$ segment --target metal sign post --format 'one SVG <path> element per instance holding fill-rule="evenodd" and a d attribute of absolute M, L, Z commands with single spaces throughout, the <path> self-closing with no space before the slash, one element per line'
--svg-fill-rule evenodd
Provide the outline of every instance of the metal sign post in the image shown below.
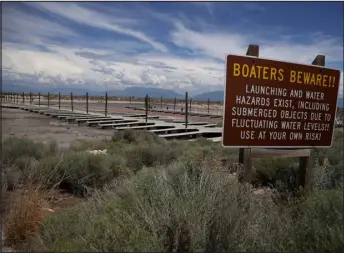
<path fill-rule="evenodd" d="M 187 130 L 188 124 L 188 92 L 186 92 L 185 95 L 185 127 Z"/>

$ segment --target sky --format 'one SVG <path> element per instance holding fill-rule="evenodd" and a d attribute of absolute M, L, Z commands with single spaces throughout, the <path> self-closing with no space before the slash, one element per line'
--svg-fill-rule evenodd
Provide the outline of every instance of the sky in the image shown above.
<path fill-rule="evenodd" d="M 123 89 L 130 86 L 155 87 L 169 89 L 182 93 L 187 91 L 192 95 L 224 89 L 225 59 L 227 54 L 245 55 L 249 44 L 260 44 L 260 57 L 306 64 L 310 64 L 318 53 L 326 55 L 326 67 L 343 70 L 343 3 L 338 2 L 160 2 L 2 2 L 2 83 L 40 87 L 47 86 L 59 86 L 78 87 L 96 91 Z M 343 72 L 340 83 L 343 84 Z M 339 96 L 343 96 L 342 88 Z"/>

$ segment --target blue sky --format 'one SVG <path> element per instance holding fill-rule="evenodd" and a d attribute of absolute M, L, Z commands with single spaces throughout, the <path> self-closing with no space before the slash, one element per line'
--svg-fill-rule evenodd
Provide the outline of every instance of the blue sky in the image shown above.
<path fill-rule="evenodd" d="M 146 86 L 172 89 L 180 92 L 189 91 L 191 95 L 214 90 L 222 90 L 224 86 L 225 62 L 226 54 L 245 54 L 249 44 L 260 44 L 260 57 L 309 64 L 317 54 L 326 54 L 326 66 L 343 70 L 343 2 L 189 2 L 103 2 L 99 3 L 79 2 L 8 2 L 3 4 L 2 15 L 3 26 L 2 41 L 2 67 L 4 83 L 40 86 L 51 86 L 62 85 L 99 90 L 122 89 L 129 86 Z"/>

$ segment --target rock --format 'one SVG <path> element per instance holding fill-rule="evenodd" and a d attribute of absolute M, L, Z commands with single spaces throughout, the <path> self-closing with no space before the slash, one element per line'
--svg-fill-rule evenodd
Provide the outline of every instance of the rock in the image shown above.
<path fill-rule="evenodd" d="M 259 190 L 255 190 L 253 193 L 253 194 L 258 195 L 264 195 L 265 193 L 264 189 L 257 189 Z"/>
<path fill-rule="evenodd" d="M 93 154 L 101 154 L 106 155 L 107 153 L 107 149 L 103 149 L 105 150 L 89 150 L 86 152 Z"/>

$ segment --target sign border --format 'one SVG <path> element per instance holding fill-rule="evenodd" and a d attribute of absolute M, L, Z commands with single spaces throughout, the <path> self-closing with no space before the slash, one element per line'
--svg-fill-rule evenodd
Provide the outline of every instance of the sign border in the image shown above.
<path fill-rule="evenodd" d="M 296 149 L 319 148 L 328 148 L 332 147 L 333 143 L 333 139 L 335 130 L 335 120 L 337 116 L 337 106 L 340 87 L 340 83 L 341 71 L 337 69 L 329 68 L 323 66 L 308 64 L 303 64 L 294 62 L 282 61 L 264 58 L 254 56 L 244 55 L 228 54 L 227 56 L 226 54 L 225 64 L 225 68 L 224 89 L 223 109 L 222 130 L 222 138 L 221 143 L 222 147 L 227 148 L 252 148 L 275 149 Z M 336 106 L 335 115 L 333 119 L 333 127 L 332 131 L 331 144 L 328 146 L 318 146 L 314 145 L 306 146 L 228 146 L 224 145 L 224 140 L 223 138 L 225 130 L 224 124 L 225 122 L 226 99 L 227 87 L 227 62 L 228 56 L 234 56 L 246 58 L 258 59 L 271 61 L 276 62 L 281 62 L 289 64 L 294 64 L 312 67 L 316 67 L 321 69 L 325 69 L 337 71 L 339 72 L 339 84 L 337 88 L 337 93 Z"/>

